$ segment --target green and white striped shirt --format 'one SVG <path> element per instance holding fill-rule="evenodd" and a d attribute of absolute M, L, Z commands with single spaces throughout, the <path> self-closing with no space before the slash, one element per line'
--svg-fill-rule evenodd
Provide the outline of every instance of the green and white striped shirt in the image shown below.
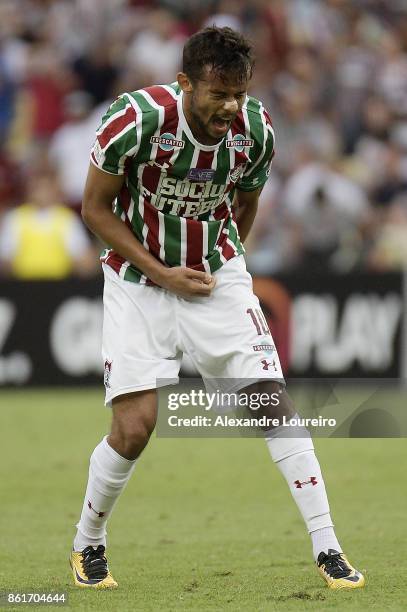
<path fill-rule="evenodd" d="M 117 175 L 125 174 L 125 182 L 114 204 L 114 211 L 131 230 L 148 251 L 166 266 L 184 266 L 213 273 L 231 258 L 244 252 L 239 237 L 232 204 L 235 190 L 252 191 L 262 186 L 267 180 L 274 151 L 274 134 L 268 113 L 257 99 L 248 97 L 223 140 L 214 146 L 203 145 L 196 141 L 185 118 L 182 105 L 182 92 L 176 83 L 149 87 L 121 95 L 114 101 L 103 118 L 91 154 L 91 161 L 103 171 Z M 137 268 L 111 249 L 106 249 L 100 258 L 126 280 L 142 283 L 150 282 Z"/>

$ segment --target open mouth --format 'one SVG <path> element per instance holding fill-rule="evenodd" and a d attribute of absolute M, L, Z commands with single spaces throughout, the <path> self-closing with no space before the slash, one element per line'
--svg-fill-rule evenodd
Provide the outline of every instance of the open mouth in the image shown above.
<path fill-rule="evenodd" d="M 212 120 L 213 125 L 218 132 L 221 133 L 226 133 L 229 129 L 232 122 L 232 119 L 223 117 L 215 116 Z"/>

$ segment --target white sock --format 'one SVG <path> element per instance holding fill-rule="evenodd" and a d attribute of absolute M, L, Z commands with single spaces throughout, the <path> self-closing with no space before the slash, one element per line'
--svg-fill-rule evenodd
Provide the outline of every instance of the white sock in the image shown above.
<path fill-rule="evenodd" d="M 290 427 L 281 426 L 272 430 L 266 434 L 266 442 L 272 458 L 288 483 L 291 493 L 304 520 L 313 542 L 313 552 L 316 560 L 322 550 L 327 550 L 327 546 L 341 552 L 339 545 L 334 533 L 327 495 L 319 463 L 315 455 L 313 443 L 308 430 L 302 426 Z M 296 414 L 294 418 L 300 418 Z M 319 546 L 323 547 L 318 550 Z"/>
<path fill-rule="evenodd" d="M 336 537 L 333 527 L 326 527 L 315 531 L 310 534 L 312 539 L 313 551 L 314 558 L 316 561 L 321 551 L 327 554 L 330 549 L 336 550 L 338 552 L 343 552 Z"/>
<path fill-rule="evenodd" d="M 100 543 L 106 546 L 106 523 L 120 494 L 126 485 L 134 469 L 136 460 L 132 461 L 122 457 L 107 443 L 107 435 L 95 449 L 90 459 L 89 476 L 84 502 L 80 519 L 76 526 L 78 530 L 73 545 L 75 551 L 80 551 L 90 545 L 97 547 Z"/>

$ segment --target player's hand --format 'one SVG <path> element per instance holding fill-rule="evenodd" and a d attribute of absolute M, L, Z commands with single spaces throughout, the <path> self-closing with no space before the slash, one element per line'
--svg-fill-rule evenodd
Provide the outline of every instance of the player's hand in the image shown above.
<path fill-rule="evenodd" d="M 185 267 L 174 267 L 170 268 L 166 268 L 162 278 L 159 283 L 161 287 L 168 290 L 177 295 L 185 298 L 197 296 L 210 296 L 212 291 L 216 284 L 215 277 L 205 272 L 198 271 Z"/>

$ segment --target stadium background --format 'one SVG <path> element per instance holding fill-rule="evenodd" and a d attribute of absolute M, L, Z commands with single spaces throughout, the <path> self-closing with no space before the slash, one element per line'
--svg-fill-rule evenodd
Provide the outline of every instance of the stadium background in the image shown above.
<path fill-rule="evenodd" d="M 45 473 L 57 490 L 59 469 L 68 483 L 60 495 L 70 509 L 60 523 L 51 515 L 46 520 L 60 535 L 53 559 L 57 567 L 67 545 L 66 522 L 72 526 L 81 492 L 89 449 L 107 427 L 108 415 L 100 416 L 102 402 L 100 344 L 102 282 L 97 257 L 100 246 L 83 226 L 79 212 L 89 153 L 101 115 L 119 92 L 171 80 L 178 70 L 184 39 L 205 24 L 229 25 L 244 32 L 254 43 L 257 67 L 249 90 L 270 109 L 276 136 L 276 156 L 247 248 L 247 261 L 289 377 L 367 379 L 372 386 L 382 377 L 392 383 L 390 399 L 381 396 L 381 408 L 395 399 L 404 411 L 400 391 L 407 372 L 406 278 L 407 252 L 407 9 L 403 0 L 225 0 L 221 1 L 183 0 L 1 0 L 0 5 L 0 274 L 0 413 L 7 442 L 3 445 L 2 480 L 8 501 L 5 507 L 8 546 L 13 546 L 15 534 L 34 552 L 39 545 L 28 526 L 34 524 L 43 541 L 48 537 L 41 522 L 21 506 L 25 490 L 43 518 L 43 500 L 35 498 L 33 483 L 41 483 Z M 375 572 L 374 552 L 380 551 L 383 573 L 396 538 L 377 522 L 379 511 L 397 521 L 406 495 L 399 487 L 403 441 L 339 441 L 319 448 L 340 508 L 344 490 L 348 513 L 364 511 L 371 518 L 367 533 L 379 535 L 379 543 L 369 549 L 360 533 L 367 525 L 348 527 L 345 519 L 339 524 L 358 555 L 359 547 Z M 171 506 L 170 497 L 163 503 L 167 484 L 154 462 L 153 452 L 165 462 L 168 451 L 182 469 L 184 451 L 199 472 L 193 444 L 160 440 L 144 461 L 162 496 L 143 498 L 140 506 L 148 514 L 156 503 Z M 278 568 L 272 570 L 278 583 L 277 604 L 288 607 L 298 599 L 311 599 L 310 606 L 326 596 L 308 589 L 307 575 L 286 587 Z M 198 584 L 179 561 L 182 598 L 176 606 L 202 606 Z M 335 456 L 350 470 L 361 462 L 380 463 L 375 472 L 364 471 L 364 484 L 337 470 Z M 227 592 L 221 608 L 237 608 L 242 592 L 213 585 L 213 606 Z M 6 567 L 0 587 L 27 585 L 24 568 L 13 568 L 11 581 Z M 48 569 L 38 582 L 31 567 L 30 585 L 61 585 Z M 61 425 L 76 441 L 78 456 L 68 470 L 69 440 L 61 434 Z M 222 576 L 206 547 L 197 539 L 197 553 Z M 245 609 L 266 609 L 270 598 L 253 603 L 250 595 Z M 241 456 L 226 440 L 223 452 L 232 454 L 235 469 Z M 213 449 L 206 440 L 199 453 L 210 463 Z M 58 512 L 53 495 L 37 486 L 53 511 Z M 387 606 L 396 610 L 401 593 L 395 588 Z M 368 510 L 377 481 L 381 483 L 380 499 Z M 351 391 L 347 400 L 359 407 L 365 398 Z M 235 483 L 232 466 L 222 466 L 225 478 Z M 154 574 L 157 557 L 142 560 Z M 177 473 L 173 486 L 182 486 L 188 476 Z M 47 468 L 35 458 L 40 443 Z M 186 534 L 180 535 L 178 560 L 186 556 L 181 545 Z M 141 488 L 125 494 L 138 502 Z M 395 436 L 405 432 L 405 423 L 391 430 Z M 230 491 L 217 481 L 212 492 Z M 279 517 L 281 533 L 292 528 Z M 277 481 L 270 504 L 281 494 Z M 277 538 L 273 545 L 285 552 L 285 544 Z M 215 539 L 226 537 L 226 522 Z M 158 590 L 154 606 L 164 605 Z M 257 515 L 267 521 L 266 506 Z M 300 540 L 307 560 L 307 542 Z M 293 511 L 286 519 L 299 522 Z M 360 606 L 376 602 L 373 595 Z M 122 533 L 122 544 L 133 554 Z M 192 373 L 186 360 L 183 371 Z M 168 582 L 162 588 L 171 594 Z"/>

